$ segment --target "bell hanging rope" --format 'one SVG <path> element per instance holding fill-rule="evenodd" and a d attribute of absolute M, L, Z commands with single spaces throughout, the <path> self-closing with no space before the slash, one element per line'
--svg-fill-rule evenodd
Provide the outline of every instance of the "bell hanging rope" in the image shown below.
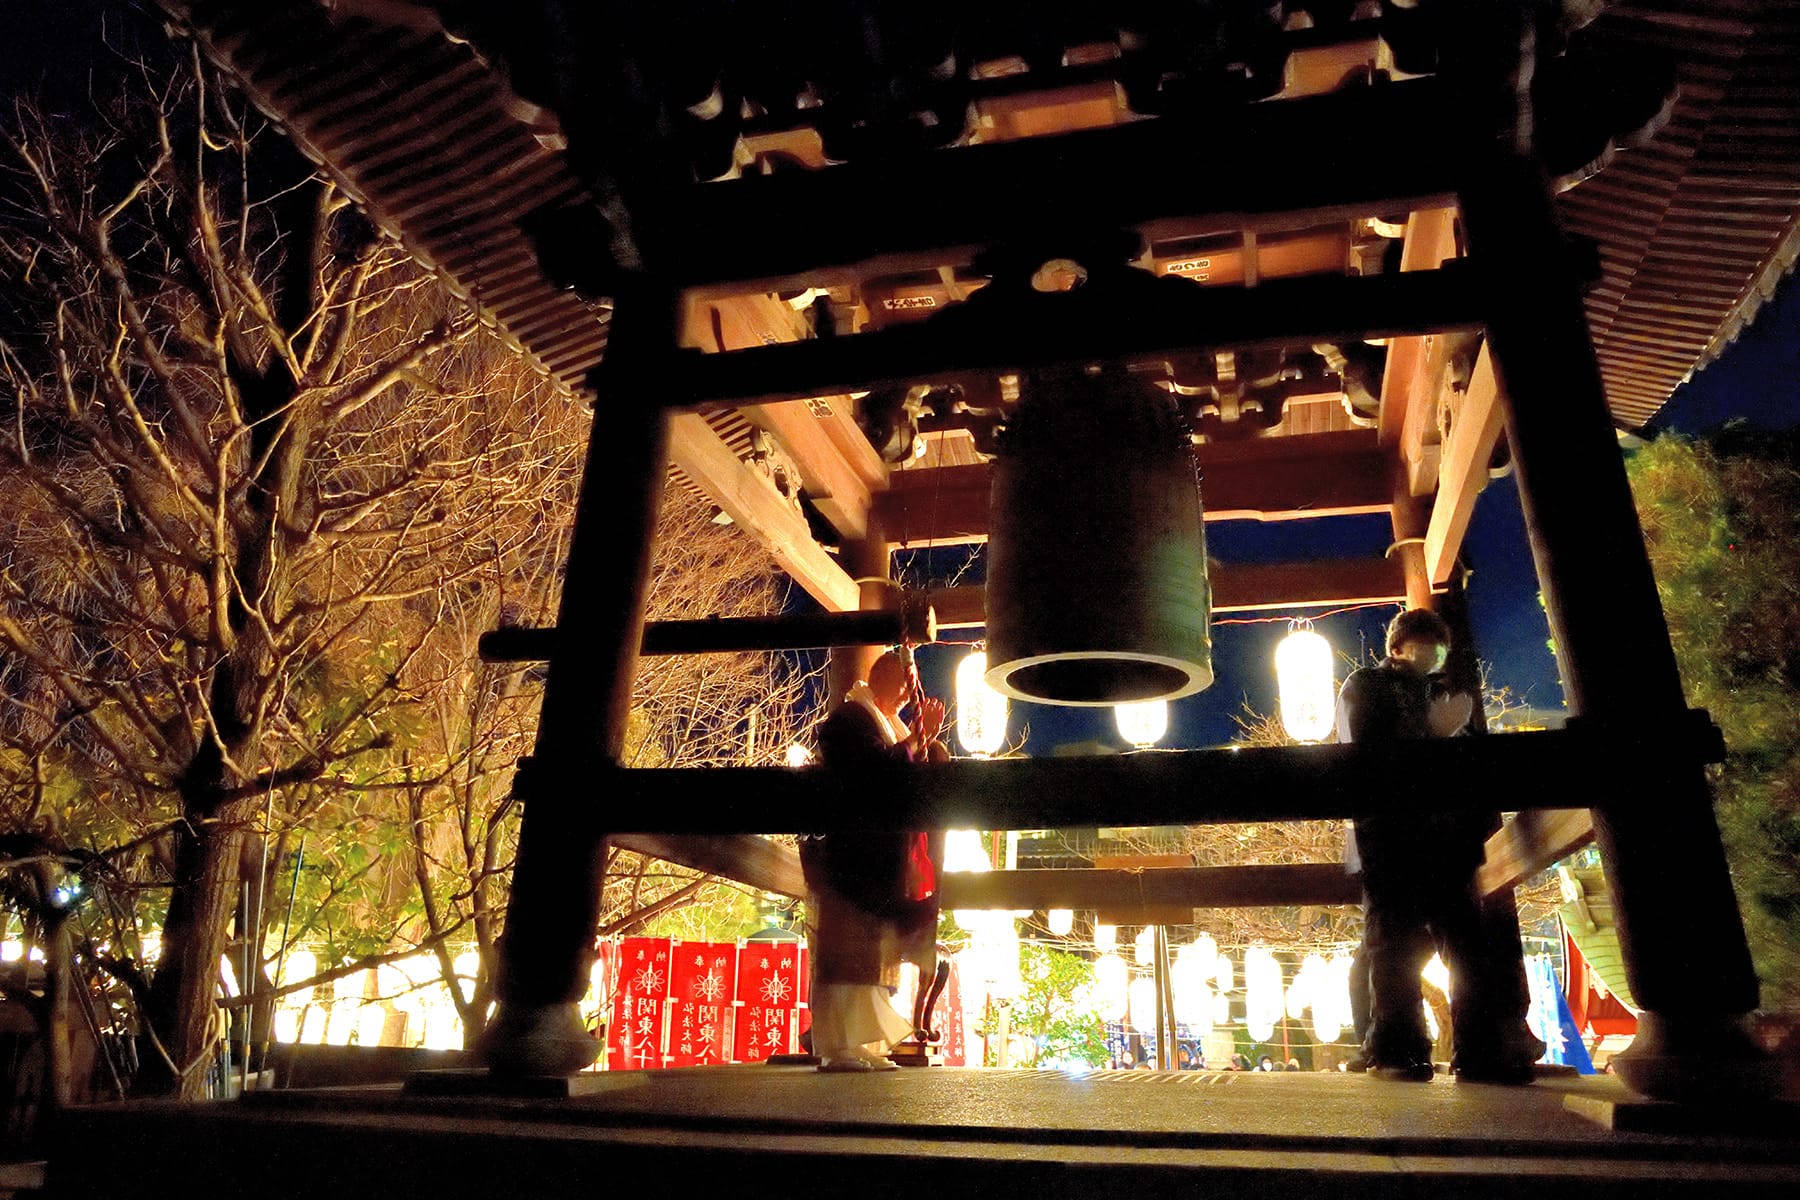
<path fill-rule="evenodd" d="M 993 479 L 987 578 L 989 686 L 1012 698 L 1058 705 L 1093 706 L 1176 698 L 1200 691 L 1211 683 L 1210 608 L 1199 480 L 1186 424 L 1170 395 L 1120 368 L 1029 376 L 1001 442 Z"/>

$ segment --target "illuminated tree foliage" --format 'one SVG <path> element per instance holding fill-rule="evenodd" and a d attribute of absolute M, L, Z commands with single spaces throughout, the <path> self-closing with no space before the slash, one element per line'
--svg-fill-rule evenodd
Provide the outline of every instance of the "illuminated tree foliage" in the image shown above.
<path fill-rule="evenodd" d="M 297 157 L 196 54 L 142 67 L 86 112 L 18 107 L 0 127 L 0 607 L 0 830 L 21 835 L 0 845 L 0 934 L 11 925 L 82 972 L 78 996 L 99 1000 L 97 1024 L 131 1030 L 141 1091 L 202 1095 L 227 1011 L 253 1013 L 251 1043 L 261 1045 L 274 999 L 273 965 L 284 943 L 317 948 L 321 984 L 423 950 L 449 974 L 454 957 L 476 948 L 484 964 L 463 1013 L 472 1031 L 484 1021 L 516 825 L 509 780 L 535 729 L 541 669 L 479 664 L 475 639 L 498 624 L 549 624 L 589 419 L 585 406 L 537 375 L 456 297 Z M 802 688 L 767 655 L 648 661 L 637 686 L 634 761 L 643 766 L 774 760 Z M 657 616 L 737 615 L 779 608 L 778 576 L 741 531 L 711 524 L 711 508 L 672 484 L 655 587 Z M 622 931 L 704 895 L 702 877 L 616 852 L 608 863 L 607 921 Z M 249 995 L 223 999 L 222 956 Z"/>
<path fill-rule="evenodd" d="M 1664 435 L 1630 455 L 1627 466 L 1689 702 L 1707 709 L 1724 733 L 1729 757 L 1716 776 L 1716 808 L 1767 1009 L 1800 1007 L 1800 602 L 1800 437 L 1728 431 L 1705 442 Z"/>

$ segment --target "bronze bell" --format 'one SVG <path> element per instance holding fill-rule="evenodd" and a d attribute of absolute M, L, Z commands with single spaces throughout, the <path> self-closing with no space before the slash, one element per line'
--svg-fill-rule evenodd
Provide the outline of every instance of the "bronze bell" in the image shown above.
<path fill-rule="evenodd" d="M 1121 368 L 1089 368 L 1027 376 L 1021 383 L 1020 404 L 1003 433 L 992 484 L 987 580 L 988 684 L 1012 698 L 1057 705 L 1096 706 L 1186 696 L 1211 685 L 1210 602 L 1199 479 L 1188 428 L 1172 396 Z"/>

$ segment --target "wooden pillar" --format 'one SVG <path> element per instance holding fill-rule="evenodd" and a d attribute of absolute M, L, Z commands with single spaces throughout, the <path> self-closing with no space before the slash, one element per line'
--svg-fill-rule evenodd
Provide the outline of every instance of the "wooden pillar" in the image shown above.
<path fill-rule="evenodd" d="M 864 611 L 898 607 L 899 593 L 891 582 L 890 549 L 883 530 L 872 518 L 865 538 L 845 541 L 839 558 L 844 568 L 859 584 L 859 608 Z M 866 679 L 868 670 L 884 648 L 876 645 L 833 647 L 829 654 L 827 675 L 831 704 L 838 702 L 855 682 Z"/>
<path fill-rule="evenodd" d="M 1757 1006 L 1758 993 L 1701 763 L 1676 732 L 1686 704 L 1574 279 L 1561 246 L 1541 172 L 1528 160 L 1497 153 L 1472 163 L 1461 197 L 1470 253 L 1491 297 L 1487 335 L 1506 398 L 1506 419 L 1524 512 L 1573 726 L 1625 730 L 1669 747 L 1664 786 L 1593 814 L 1633 993 L 1646 1010 L 1636 1044 L 1617 1061 L 1618 1072 L 1634 1090 L 1661 1098 L 1684 1098 L 1769 1085 L 1767 1066 L 1747 1036 L 1742 1017 Z M 1569 789 L 1604 786 L 1604 780 L 1569 780 Z"/>
<path fill-rule="evenodd" d="M 591 783 L 595 760 L 618 761 L 622 753 L 640 642 L 652 544 L 667 473 L 667 434 L 653 363 L 676 344 L 675 306 L 665 290 L 641 283 L 617 296 L 606 359 L 596 372 L 597 405 L 575 517 L 566 575 L 534 752 L 515 777 L 514 796 L 523 805 L 521 832 L 504 937 L 500 945 L 499 1004 L 482 1044 L 481 1058 L 495 1073 L 570 1075 L 591 1063 L 602 1048 L 583 1028 L 577 1005 L 589 986 L 603 877 L 606 816 Z"/>

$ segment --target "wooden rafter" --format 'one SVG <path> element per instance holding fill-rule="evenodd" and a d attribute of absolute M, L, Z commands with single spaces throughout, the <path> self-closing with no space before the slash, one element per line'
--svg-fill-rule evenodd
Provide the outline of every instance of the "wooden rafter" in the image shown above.
<path fill-rule="evenodd" d="M 769 550 L 776 563 L 829 612 L 854 611 L 859 605 L 859 588 L 847 572 L 815 541 L 803 516 L 779 493 L 769 479 L 744 463 L 700 416 L 685 411 L 669 415 L 670 458 L 732 521 Z"/>
<path fill-rule="evenodd" d="M 1479 353 L 1468 389 L 1453 412 L 1455 417 L 1441 455 L 1437 495 L 1425 535 L 1424 551 L 1426 570 L 1434 585 L 1448 581 L 1479 496 L 1489 479 L 1489 464 L 1504 427 L 1500 388 L 1485 344 Z"/>
<path fill-rule="evenodd" d="M 871 494 L 886 487 L 887 469 L 855 424 L 853 403 L 848 396 L 838 395 L 745 406 L 739 411 L 754 424 L 774 435 L 797 469 L 804 492 L 842 537 L 859 538 L 867 534 Z M 691 347 L 717 352 L 739 351 L 750 347 L 802 341 L 811 335 L 803 320 L 788 306 L 770 295 L 746 295 L 689 303 L 682 342 Z"/>

